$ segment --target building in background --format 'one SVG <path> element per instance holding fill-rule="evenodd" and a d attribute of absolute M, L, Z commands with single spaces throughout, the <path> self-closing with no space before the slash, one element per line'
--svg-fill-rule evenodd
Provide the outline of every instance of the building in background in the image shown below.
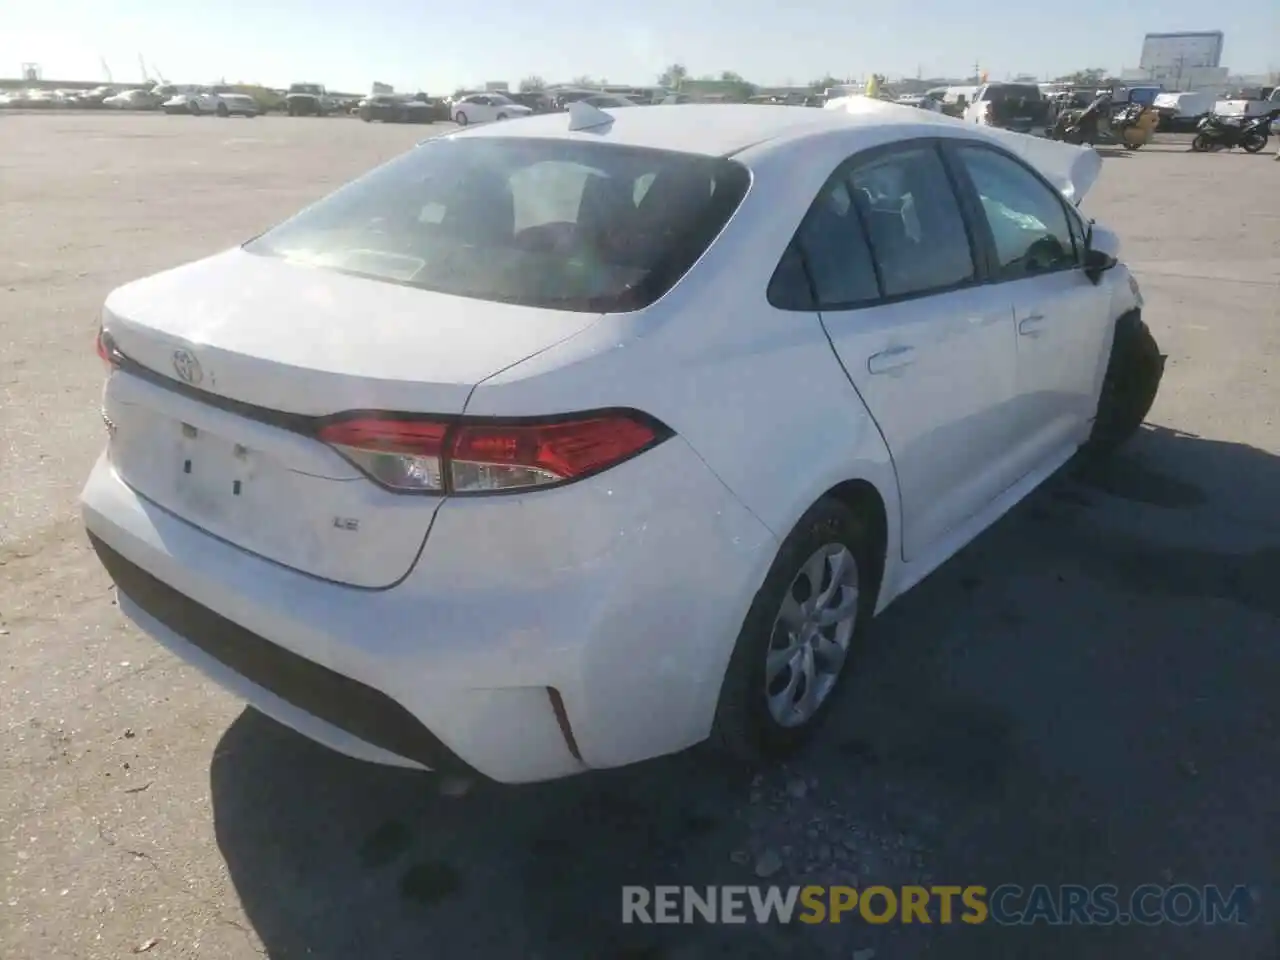
<path fill-rule="evenodd" d="M 1224 91 L 1228 84 L 1228 69 L 1221 64 L 1224 41 L 1224 34 L 1220 31 L 1177 32 L 1148 33 L 1144 39 L 1138 68 L 1123 71 L 1123 79 L 1130 82 L 1156 83 L 1171 91 Z"/>
<path fill-rule="evenodd" d="M 1184 68 L 1220 68 L 1224 39 L 1222 31 L 1203 31 L 1197 32 L 1147 33 L 1144 38 L 1139 68 L 1145 70 L 1164 70 L 1175 69 L 1180 66 Z"/>

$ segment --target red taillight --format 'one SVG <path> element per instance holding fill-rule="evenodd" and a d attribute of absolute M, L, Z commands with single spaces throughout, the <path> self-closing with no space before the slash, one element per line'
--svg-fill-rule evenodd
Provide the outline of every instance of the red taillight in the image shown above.
<path fill-rule="evenodd" d="M 443 445 L 448 427 L 436 422 L 360 418 L 328 424 L 319 431 L 319 439 L 335 448 L 376 481 L 394 489 L 416 491 L 438 491 L 443 489 Z"/>
<path fill-rule="evenodd" d="M 495 423 L 476 420 L 447 424 L 437 422 L 374 417 L 338 421 L 322 428 L 318 435 L 382 485 L 398 490 L 470 493 L 538 487 L 564 482 L 606 469 L 642 451 L 662 438 L 662 429 L 639 415 L 611 413 L 545 423 Z"/>
<path fill-rule="evenodd" d="M 120 354 L 111 335 L 100 327 L 96 340 L 96 351 L 99 358 L 110 367 L 118 366 L 120 360 Z"/>

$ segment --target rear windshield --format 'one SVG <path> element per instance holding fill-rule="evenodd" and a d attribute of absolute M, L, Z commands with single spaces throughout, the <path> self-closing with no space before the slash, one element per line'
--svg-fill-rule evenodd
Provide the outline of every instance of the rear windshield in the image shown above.
<path fill-rule="evenodd" d="M 744 166 L 724 158 L 590 142 L 494 137 L 436 138 L 355 181 L 246 245 L 246 250 L 340 272 L 471 298 L 577 311 L 618 312 L 641 308 L 664 294 L 706 250 L 742 200 L 751 178 Z"/>
<path fill-rule="evenodd" d="M 989 86 L 985 96 L 987 100 L 998 102 L 1009 100 L 1042 100 L 1042 93 L 1038 85 L 1026 84 L 1003 84 Z"/>

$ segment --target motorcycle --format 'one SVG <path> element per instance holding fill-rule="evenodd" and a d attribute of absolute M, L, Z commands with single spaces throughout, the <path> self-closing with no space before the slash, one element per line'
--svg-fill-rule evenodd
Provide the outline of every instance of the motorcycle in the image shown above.
<path fill-rule="evenodd" d="M 1251 118 L 1239 117 L 1226 117 L 1211 113 L 1202 119 L 1198 125 L 1198 132 L 1192 142 L 1191 150 L 1195 152 L 1212 152 L 1239 147 L 1252 154 L 1256 154 L 1265 148 L 1270 138 L 1272 123 L 1280 114 L 1280 107 L 1265 114 Z"/>
<path fill-rule="evenodd" d="M 1103 121 L 1108 115 L 1111 102 L 1110 96 L 1097 96 L 1085 109 L 1064 109 L 1058 116 L 1051 127 L 1049 133 L 1049 138 L 1078 145 L 1085 144 L 1093 145 L 1098 141 L 1101 135 Z"/>
<path fill-rule="evenodd" d="M 1136 103 L 1130 103 L 1111 116 L 1109 134 L 1127 149 L 1135 150 L 1139 149 L 1151 140 L 1159 123 L 1159 113 L 1151 107 L 1146 107 Z"/>
<path fill-rule="evenodd" d="M 1154 110 L 1136 103 L 1127 103 L 1117 108 L 1109 94 L 1096 97 L 1085 109 L 1066 109 L 1061 112 L 1049 131 L 1049 138 L 1078 145 L 1117 144 L 1128 150 L 1138 150 L 1152 139 L 1159 120 L 1159 114 Z"/>

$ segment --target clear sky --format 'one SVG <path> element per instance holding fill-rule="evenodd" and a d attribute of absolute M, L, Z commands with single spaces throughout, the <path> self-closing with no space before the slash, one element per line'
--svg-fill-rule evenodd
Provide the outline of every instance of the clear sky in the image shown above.
<path fill-rule="evenodd" d="M 1224 65 L 1241 74 L 1280 69 L 1280 0 L 1070 0 L 1063 4 L 1040 0 L 913 0 L 903 4 L 816 0 L 655 0 L 624 4 L 568 0 L 490 0 L 428 4 L 406 0 L 0 0 L 0 76 L 18 76 L 22 62 L 38 62 L 47 79 L 106 79 L 100 61 L 105 58 L 116 83 L 140 83 L 139 53 L 171 82 L 256 82 L 277 86 L 308 79 L 350 92 L 363 92 L 376 80 L 440 95 L 488 80 L 516 82 L 533 73 L 553 82 L 584 74 L 618 83 L 650 83 L 670 62 L 683 62 L 694 76 L 732 70 L 760 84 L 804 83 L 825 75 L 967 75 L 978 61 L 993 79 L 1023 72 L 1048 77 L 1092 66 L 1114 70 L 1137 65 L 1144 32 L 1221 29 L 1225 34 Z"/>

